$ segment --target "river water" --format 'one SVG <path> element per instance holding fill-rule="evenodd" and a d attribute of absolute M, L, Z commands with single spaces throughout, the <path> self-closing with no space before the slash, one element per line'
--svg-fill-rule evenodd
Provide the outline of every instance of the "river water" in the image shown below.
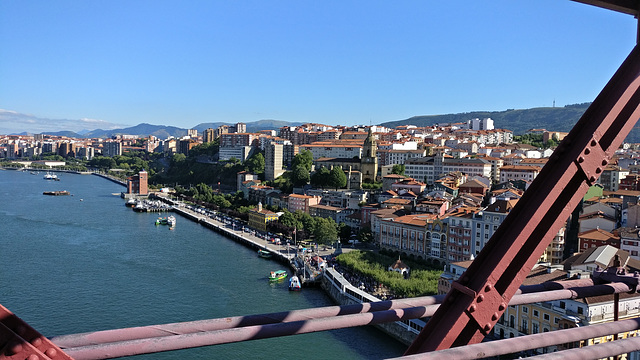
<path fill-rule="evenodd" d="M 280 264 L 257 257 L 255 252 L 185 218 L 179 217 L 175 230 L 153 225 L 158 214 L 133 212 L 117 194 L 124 190 L 122 186 L 96 176 L 59 173 L 60 181 L 44 181 L 42 172 L 36 175 L 12 170 L 0 170 L 0 303 L 19 316 L 45 336 L 51 336 L 109 329 L 292 310 L 334 305 L 322 289 L 304 289 L 300 292 L 288 292 L 286 282 L 270 285 L 266 279 L 268 272 L 280 268 Z M 133 358 L 140 359 L 380 359 L 400 356 L 406 348 L 371 326 L 332 331 L 138 356 Z M 72 196 L 44 196 L 42 191 L 68 190 Z"/>

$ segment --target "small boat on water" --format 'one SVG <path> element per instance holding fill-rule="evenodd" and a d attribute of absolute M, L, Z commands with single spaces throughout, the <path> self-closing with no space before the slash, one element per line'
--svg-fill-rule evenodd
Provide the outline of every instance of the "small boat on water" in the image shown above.
<path fill-rule="evenodd" d="M 47 172 L 44 176 L 43 178 L 46 180 L 59 180 L 56 174 L 53 174 L 49 172 Z"/>
<path fill-rule="evenodd" d="M 70 192 L 65 190 L 66 191 L 47 191 L 43 192 L 43 195 L 47 195 L 58 196 L 70 195 Z"/>
<path fill-rule="evenodd" d="M 286 271 L 284 270 L 278 270 L 274 271 L 271 271 L 269 277 L 268 276 L 269 281 L 277 281 L 285 279 L 288 275 Z"/>
<path fill-rule="evenodd" d="M 301 289 L 301 283 L 298 277 L 298 276 L 295 275 L 290 279 L 289 284 L 289 290 L 292 291 L 300 291 Z"/>
<path fill-rule="evenodd" d="M 264 258 L 271 258 L 273 254 L 270 251 L 261 249 L 259 250 L 258 251 L 258 256 Z"/>
<path fill-rule="evenodd" d="M 133 207 L 136 206 L 136 199 L 132 198 L 130 198 L 125 204 L 125 206 L 129 207 Z"/>
<path fill-rule="evenodd" d="M 167 223 L 171 228 L 175 227 L 176 223 L 176 218 L 172 215 L 171 215 L 167 217 Z"/>

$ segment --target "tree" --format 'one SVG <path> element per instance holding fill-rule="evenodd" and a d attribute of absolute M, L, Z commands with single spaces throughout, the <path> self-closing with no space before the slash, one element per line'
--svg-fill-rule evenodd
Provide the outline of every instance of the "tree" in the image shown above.
<path fill-rule="evenodd" d="M 320 169 L 316 170 L 316 171 L 311 177 L 311 183 L 315 186 L 323 188 L 323 189 L 330 184 L 330 170 L 325 167 L 321 167 Z"/>
<path fill-rule="evenodd" d="M 311 172 L 313 161 L 313 157 L 312 153 L 308 150 L 303 150 L 294 156 L 294 157 L 292 161 L 291 168 L 294 169 L 298 165 L 304 165 L 308 172 Z"/>
<path fill-rule="evenodd" d="M 337 190 L 346 186 L 347 182 L 347 178 L 345 173 L 342 169 L 342 168 L 337 166 L 332 169 L 331 168 L 330 174 L 328 178 L 330 186 L 335 188 Z"/>
<path fill-rule="evenodd" d="M 264 173 L 265 165 L 265 159 L 262 153 L 258 152 L 245 161 L 244 166 L 245 164 L 245 169 L 251 173 L 258 175 Z"/>
<path fill-rule="evenodd" d="M 336 224 L 333 219 L 327 218 L 315 217 L 315 228 L 313 232 L 316 242 L 320 244 L 328 244 L 333 242 L 338 239 L 338 233 Z"/>
<path fill-rule="evenodd" d="M 338 232 L 340 239 L 343 243 L 347 243 L 351 236 L 352 231 L 351 227 L 342 222 L 338 225 Z"/>
<path fill-rule="evenodd" d="M 404 176 L 405 174 L 405 165 L 403 164 L 394 164 L 391 171 L 392 174 L 395 174 Z"/>
<path fill-rule="evenodd" d="M 305 165 L 301 164 L 299 164 L 294 167 L 291 175 L 291 179 L 294 186 L 303 186 L 307 184 L 308 184 L 311 179 L 310 174 Z"/>

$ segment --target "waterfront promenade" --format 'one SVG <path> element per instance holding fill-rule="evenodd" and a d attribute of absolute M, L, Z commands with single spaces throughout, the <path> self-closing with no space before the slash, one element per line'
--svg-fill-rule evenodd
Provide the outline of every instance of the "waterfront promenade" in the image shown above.
<path fill-rule="evenodd" d="M 304 285 L 314 284 L 319 278 L 322 272 L 316 267 L 311 265 L 307 260 L 316 255 L 323 256 L 333 254 L 333 250 L 324 250 L 312 251 L 309 249 L 302 249 L 295 244 L 288 244 L 283 241 L 280 245 L 268 241 L 269 237 L 265 235 L 261 235 L 251 228 L 235 219 L 230 218 L 220 213 L 216 213 L 207 212 L 202 209 L 188 205 L 182 202 L 172 199 L 162 194 L 154 194 L 155 197 L 173 206 L 173 211 L 182 216 L 196 222 L 237 242 L 256 250 L 256 257 L 258 249 L 267 250 L 273 254 L 271 258 L 289 267 L 297 275 L 302 279 Z"/>

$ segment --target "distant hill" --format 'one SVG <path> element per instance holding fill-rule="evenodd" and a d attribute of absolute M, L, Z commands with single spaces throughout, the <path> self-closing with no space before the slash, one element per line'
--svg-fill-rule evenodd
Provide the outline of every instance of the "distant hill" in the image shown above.
<path fill-rule="evenodd" d="M 494 120 L 494 124 L 496 128 L 507 129 L 513 131 L 514 135 L 522 135 L 528 130 L 533 128 L 554 131 L 568 132 L 572 128 L 587 109 L 590 103 L 584 103 L 582 104 L 569 105 L 562 107 L 549 107 L 525 109 L 510 109 L 503 111 L 483 111 L 442 115 L 416 116 L 403 120 L 386 122 L 380 125 L 388 127 L 393 127 L 401 125 L 405 125 L 428 126 L 436 124 L 442 124 L 462 122 L 475 118 L 490 118 Z M 635 143 L 640 142 L 640 125 L 636 125 L 625 141 Z"/>
<path fill-rule="evenodd" d="M 295 122 L 293 123 L 285 121 L 277 120 L 260 120 L 258 121 L 245 123 L 247 126 L 247 132 L 258 132 L 262 130 L 276 130 L 284 126 L 298 126 L 304 124 L 300 122 Z M 193 129 L 197 129 L 199 133 L 203 133 L 207 128 L 215 129 L 222 125 L 235 125 L 235 123 L 229 123 L 217 122 L 215 123 L 203 123 L 196 125 Z"/>
<path fill-rule="evenodd" d="M 107 130 L 97 129 L 86 133 L 81 137 L 90 138 L 107 138 L 121 134 L 145 136 L 152 135 L 162 139 L 172 136 L 179 137 L 187 135 L 187 130 L 171 126 L 153 125 L 151 124 L 143 123 L 132 127 L 120 129 Z"/>

